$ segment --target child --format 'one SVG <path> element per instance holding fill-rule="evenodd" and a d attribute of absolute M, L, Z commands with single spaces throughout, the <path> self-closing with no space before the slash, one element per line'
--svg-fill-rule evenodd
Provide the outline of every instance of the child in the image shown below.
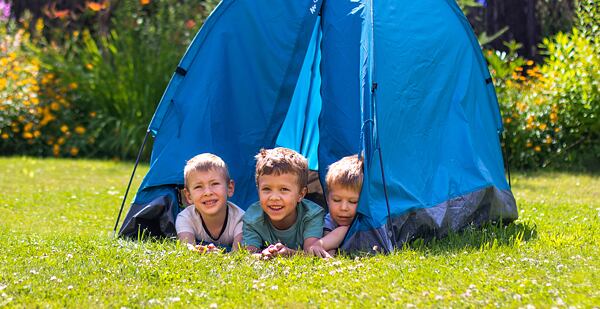
<path fill-rule="evenodd" d="M 324 211 L 321 207 L 310 201 L 303 199 L 307 191 L 308 167 L 306 158 L 291 149 L 281 148 L 262 150 L 256 156 L 256 181 L 259 197 L 259 201 L 248 207 L 243 219 L 243 243 L 250 252 L 259 252 L 265 244 L 269 246 L 260 253 L 266 259 L 280 255 L 287 256 L 294 254 L 298 248 L 307 250 L 322 236 Z"/>
<path fill-rule="evenodd" d="M 357 155 L 345 157 L 330 165 L 326 177 L 326 184 L 328 189 L 327 202 L 329 209 L 329 213 L 325 216 L 324 229 L 324 237 L 319 240 L 314 246 L 315 254 L 324 257 L 328 257 L 333 254 L 342 242 L 356 214 L 356 210 L 363 181 L 362 162 Z M 322 254 L 323 249 L 328 254 Z"/>
<path fill-rule="evenodd" d="M 216 250 L 215 245 L 238 250 L 242 237 L 242 219 L 244 211 L 227 200 L 234 194 L 234 182 L 230 178 L 226 164 L 220 157 L 209 153 L 202 153 L 189 160 L 184 169 L 184 194 L 187 200 L 194 207 L 187 207 L 177 216 L 176 225 L 177 235 L 181 242 L 186 243 L 190 246 L 194 246 L 198 241 L 211 244 L 197 249 L 202 252 Z"/>

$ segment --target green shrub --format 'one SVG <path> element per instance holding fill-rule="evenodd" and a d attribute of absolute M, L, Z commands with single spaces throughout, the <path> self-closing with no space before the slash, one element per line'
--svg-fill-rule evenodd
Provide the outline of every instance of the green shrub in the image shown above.
<path fill-rule="evenodd" d="M 63 86 L 74 83 L 78 84 L 78 89 L 69 99 L 83 110 L 86 115 L 95 114 L 95 118 L 89 118 L 89 134 L 96 140 L 94 151 L 89 155 L 112 156 L 123 158 L 133 158 L 136 154 L 151 118 L 173 71 L 197 30 L 214 5 L 213 1 L 206 2 L 160 1 L 149 2 L 125 1 L 120 3 L 112 19 L 110 34 L 104 37 L 92 34 L 88 31 L 76 32 L 62 45 L 47 43 L 41 48 L 36 48 L 37 54 L 42 60 L 44 70 L 59 77 Z"/>
<path fill-rule="evenodd" d="M 600 94 L 598 87 L 600 76 L 600 58 L 596 44 L 575 27 L 570 34 L 559 33 L 554 38 L 546 38 L 542 45 L 546 55 L 544 62 L 541 66 L 534 66 L 533 62 L 518 57 L 515 52 L 519 45 L 511 44 L 508 53 L 488 52 L 487 56 L 491 71 L 496 80 L 496 87 L 504 119 L 505 133 L 505 144 L 509 151 L 509 161 L 512 166 L 519 168 L 535 168 L 549 166 L 559 168 L 570 168 L 596 170 L 600 169 L 600 135 Z"/>
<path fill-rule="evenodd" d="M 77 83 L 69 83 L 64 87 L 60 86 L 54 74 L 42 74 L 40 59 L 23 46 L 32 42 L 29 34 L 21 28 L 13 21 L 0 21 L 0 82 L 0 154 L 15 154 L 67 156 L 77 156 L 82 151 L 93 148 L 86 130 L 86 117 L 82 117 L 81 111 L 78 106 L 74 106 L 66 99 L 77 87 Z M 40 32 L 44 27 L 43 20 L 38 19 L 35 28 Z"/>

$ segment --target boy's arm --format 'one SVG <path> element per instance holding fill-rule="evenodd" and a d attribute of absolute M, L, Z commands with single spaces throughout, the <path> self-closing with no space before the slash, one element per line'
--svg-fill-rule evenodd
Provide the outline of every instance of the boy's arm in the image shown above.
<path fill-rule="evenodd" d="M 337 249 L 341 244 L 344 239 L 347 232 L 350 226 L 340 226 L 325 235 L 325 236 L 318 240 L 318 244 L 327 251 Z"/>
<path fill-rule="evenodd" d="M 177 234 L 178 238 L 182 243 L 187 244 L 195 245 L 196 243 L 195 235 L 193 233 L 187 232 L 182 232 Z"/>
<path fill-rule="evenodd" d="M 236 235 L 235 235 L 233 240 L 232 247 L 232 251 L 237 251 L 241 246 L 242 239 L 243 235 L 244 234 L 240 233 Z"/>

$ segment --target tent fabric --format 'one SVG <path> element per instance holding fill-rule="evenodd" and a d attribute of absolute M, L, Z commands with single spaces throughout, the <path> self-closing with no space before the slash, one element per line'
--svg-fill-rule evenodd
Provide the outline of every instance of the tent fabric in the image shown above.
<path fill-rule="evenodd" d="M 464 17 L 453 1 L 428 0 L 416 1 L 399 1 L 380 0 L 365 2 L 363 29 L 368 32 L 363 38 L 361 53 L 363 95 L 363 123 L 369 122 L 372 133 L 366 132 L 367 138 L 363 146 L 365 153 L 365 182 L 358 210 L 360 220 L 352 227 L 352 233 L 382 227 L 411 211 L 432 207 L 486 188 L 509 189 L 504 175 L 502 155 L 498 135 L 500 127 L 496 117 L 498 107 L 493 89 L 488 86 L 489 75 L 479 47 L 472 38 L 472 31 L 465 31 L 462 21 Z M 515 202 L 504 199 L 511 206 L 502 215 L 506 218 L 517 218 Z M 417 23 L 413 16 L 419 16 Z"/>
<path fill-rule="evenodd" d="M 426 231 L 436 236 L 487 220 L 513 220 L 517 218 L 516 204 L 505 178 L 499 138 L 502 126 L 496 95 L 480 47 L 462 12 L 453 0 L 323 0 L 274 1 L 258 0 L 224 0 L 210 16 L 189 47 L 165 92 L 149 128 L 155 139 L 150 168 L 134 200 L 135 205 L 147 204 L 183 183 L 183 170 L 186 160 L 201 152 L 211 152 L 221 156 L 228 165 L 237 187 L 232 201 L 245 209 L 257 199 L 254 177 L 254 155 L 262 148 L 285 146 L 305 154 L 312 170 L 318 170 L 322 184 L 328 165 L 344 156 L 360 153 L 364 156 L 364 182 L 356 218 L 342 247 L 348 250 L 371 250 L 375 245 L 385 253 Z"/>
<path fill-rule="evenodd" d="M 149 128 L 155 137 L 149 171 L 142 183 L 134 202 L 145 203 L 155 198 L 154 187 L 169 184 L 183 184 L 183 170 L 186 160 L 201 152 L 211 152 L 219 155 L 228 164 L 232 178 L 236 181 L 236 191 L 232 201 L 237 204 L 247 206 L 257 199 L 254 181 L 254 155 L 262 148 L 274 147 L 292 98 L 321 7 L 321 1 L 310 0 L 273 2 L 269 1 L 225 0 L 216 8 L 192 42 L 165 92 Z"/>

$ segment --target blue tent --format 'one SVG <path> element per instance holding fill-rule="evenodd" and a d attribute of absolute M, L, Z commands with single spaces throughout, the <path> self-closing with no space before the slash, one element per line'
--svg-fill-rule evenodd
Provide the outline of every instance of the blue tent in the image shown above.
<path fill-rule="evenodd" d="M 308 158 L 310 167 L 324 177 L 328 165 L 344 156 L 362 152 L 365 160 L 365 180 L 356 218 L 342 247 L 348 250 L 369 250 L 375 246 L 386 252 L 414 238 L 429 235 L 440 236 L 468 225 L 491 220 L 511 221 L 517 218 L 516 204 L 504 175 L 503 160 L 499 141 L 502 125 L 494 88 L 478 43 L 464 15 L 453 0 L 305 0 L 283 1 L 251 0 L 223 0 L 207 20 L 187 50 L 163 96 L 148 129 L 154 140 L 150 169 L 139 189 L 121 230 L 121 235 L 134 235 L 143 222 L 138 220 L 147 212 L 171 221 L 177 212 L 177 188 L 183 184 L 183 170 L 186 160 L 201 152 L 213 152 L 224 159 L 237 186 L 233 201 L 244 209 L 257 199 L 254 177 L 254 155 L 262 148 L 285 146 L 299 151 Z M 162 223 L 154 227 L 164 234 L 174 233 L 172 226 Z"/>

